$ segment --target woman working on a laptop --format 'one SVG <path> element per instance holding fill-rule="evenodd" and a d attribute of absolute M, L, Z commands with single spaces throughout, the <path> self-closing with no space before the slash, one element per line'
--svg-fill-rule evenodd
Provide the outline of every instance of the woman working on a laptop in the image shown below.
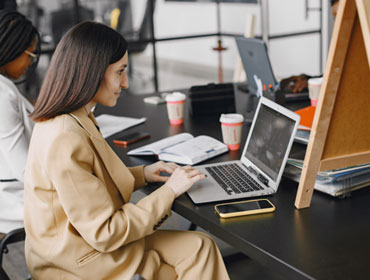
<path fill-rule="evenodd" d="M 189 189 L 194 182 L 204 178 L 203 174 L 189 166 L 180 167 L 172 163 L 158 162 L 152 165 L 127 168 L 109 146 L 101 134 L 92 111 L 96 103 L 111 107 L 116 104 L 122 90 L 128 87 L 126 70 L 128 65 L 127 43 L 119 33 L 102 24 L 85 21 L 71 29 L 58 44 L 31 117 L 36 123 L 32 136 L 25 178 L 25 227 L 27 236 L 25 249 L 27 262 L 32 278 L 39 279 L 102 279 L 129 279 L 136 273 L 147 279 L 229 279 L 224 263 L 216 244 L 207 235 L 195 232 L 165 231 L 158 230 L 161 225 L 171 214 L 171 209 L 174 199 Z M 129 202 L 133 191 L 143 186 L 148 182 L 165 182 L 156 191 L 139 201 L 136 205 Z M 163 171 L 173 174 L 168 178 L 159 174 Z"/>

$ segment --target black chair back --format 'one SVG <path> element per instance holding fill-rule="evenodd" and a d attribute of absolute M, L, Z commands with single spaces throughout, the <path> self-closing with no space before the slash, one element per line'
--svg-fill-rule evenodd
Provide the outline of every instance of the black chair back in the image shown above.
<path fill-rule="evenodd" d="M 10 280 L 9 276 L 8 276 L 3 268 L 3 255 L 8 253 L 8 245 L 14 243 L 22 241 L 26 240 L 25 239 L 25 232 L 24 228 L 20 228 L 9 232 L 1 239 L 0 244 L 0 279 L 3 280 Z"/>
<path fill-rule="evenodd" d="M 63 9 L 51 12 L 51 27 L 52 35 L 55 46 L 57 45 L 64 34 L 72 27 L 78 23 L 77 20 L 76 10 L 73 7 L 63 8 Z M 79 18 L 80 22 L 88 20 L 94 20 L 94 11 L 83 7 L 79 7 Z"/>
<path fill-rule="evenodd" d="M 137 33 L 137 35 L 132 38 L 126 38 L 130 43 L 128 49 L 129 53 L 139 53 L 144 51 L 149 43 L 150 42 L 140 42 L 144 40 L 149 40 L 152 38 L 151 23 L 151 3 L 149 2 L 152 2 L 153 8 L 153 14 L 155 9 L 156 4 L 156 0 L 147 0 L 143 18 L 139 29 Z"/>

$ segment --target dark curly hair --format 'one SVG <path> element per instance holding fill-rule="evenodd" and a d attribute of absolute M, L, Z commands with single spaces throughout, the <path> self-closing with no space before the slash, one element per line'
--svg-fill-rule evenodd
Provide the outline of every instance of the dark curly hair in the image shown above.
<path fill-rule="evenodd" d="M 12 61 L 18 57 L 28 48 L 29 48 L 34 40 L 37 39 L 36 51 L 40 51 L 40 39 L 39 34 L 37 30 L 28 19 L 25 18 L 25 16 L 16 11 L 10 10 L 0 10 L 0 66 L 5 65 Z"/>

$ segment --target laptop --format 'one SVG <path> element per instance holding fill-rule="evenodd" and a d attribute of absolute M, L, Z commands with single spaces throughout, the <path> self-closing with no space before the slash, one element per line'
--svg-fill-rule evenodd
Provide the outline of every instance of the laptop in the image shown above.
<path fill-rule="evenodd" d="M 247 77 L 248 83 L 248 87 L 253 91 L 257 91 L 257 86 L 254 77 L 255 76 L 261 80 L 262 84 L 268 88 L 271 84 L 274 90 L 278 89 L 279 84 L 275 78 L 269 57 L 267 47 L 264 41 L 259 39 L 251 38 L 240 37 L 236 37 L 236 42 L 242 62 Z M 285 101 L 309 100 L 308 91 L 304 92 L 297 93 L 289 92 L 285 92 Z"/>
<path fill-rule="evenodd" d="M 206 178 L 195 183 L 187 193 L 195 204 L 260 196 L 273 194 L 277 191 L 298 126 L 300 117 L 291 111 L 264 97 L 261 97 L 258 104 L 245 145 L 242 155 L 240 160 L 195 166 L 199 170 L 206 174 Z"/>

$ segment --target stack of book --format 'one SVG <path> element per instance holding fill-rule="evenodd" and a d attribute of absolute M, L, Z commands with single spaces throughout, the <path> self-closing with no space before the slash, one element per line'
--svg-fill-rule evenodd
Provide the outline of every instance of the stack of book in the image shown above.
<path fill-rule="evenodd" d="M 360 165 L 339 169 L 318 172 L 315 185 L 315 189 L 333 196 L 342 196 L 347 194 L 353 191 L 370 185 L 370 163 L 368 164 Z M 292 159 L 288 159 L 286 169 L 285 167 L 284 175 L 289 178 L 295 181 L 299 182 L 301 174 L 303 164 L 303 160 Z"/>
<path fill-rule="evenodd" d="M 346 168 L 324 171 L 318 173 L 314 187 L 315 189 L 333 196 L 344 196 L 350 193 L 351 191 L 359 189 L 363 187 L 370 186 L 370 162 L 369 164 L 354 166 Z M 300 123 L 295 137 L 295 141 L 307 145 L 312 127 L 316 107 L 309 106 L 296 111 L 295 112 L 301 116 Z M 284 174 L 287 177 L 295 181 L 299 182 L 303 164 L 303 160 L 293 159 L 288 159 Z"/>

